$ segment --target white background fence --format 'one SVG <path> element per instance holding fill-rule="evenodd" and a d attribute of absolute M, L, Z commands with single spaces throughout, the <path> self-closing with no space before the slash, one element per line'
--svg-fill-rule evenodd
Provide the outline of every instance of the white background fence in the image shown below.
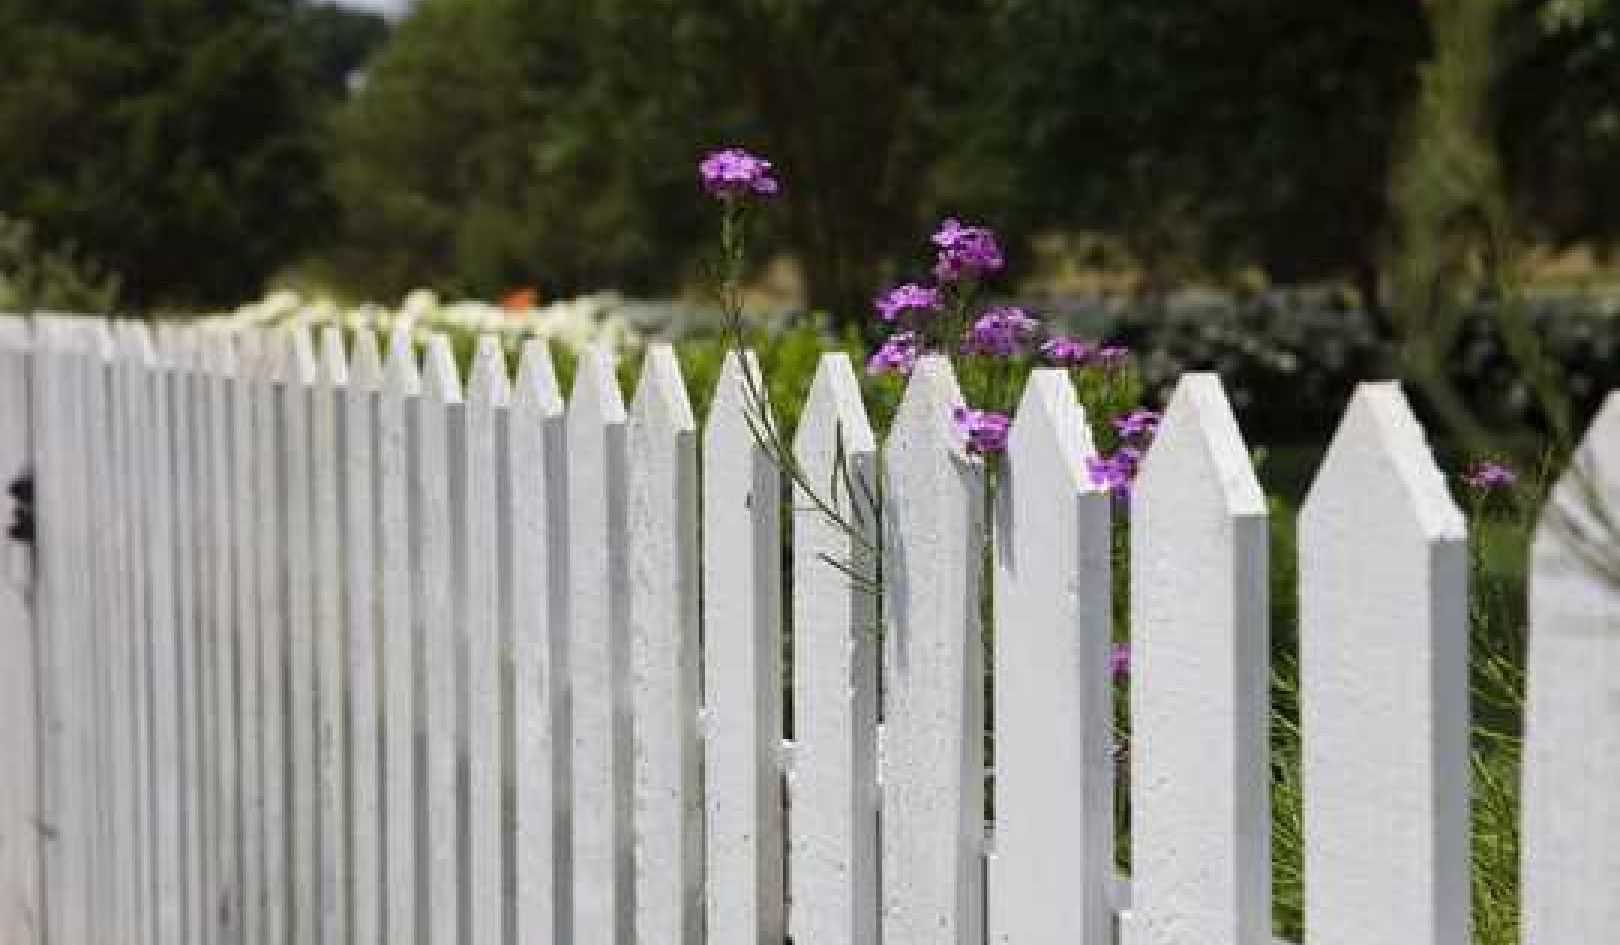
<path fill-rule="evenodd" d="M 9 543 L 0 568 L 0 942 L 111 945 L 467 943 L 910 945 L 1258 945 L 1271 939 L 1266 506 L 1218 380 L 1194 374 L 1181 382 L 1137 488 L 1132 527 L 1132 878 L 1123 897 L 1114 870 L 1109 498 L 1087 484 L 1085 419 L 1063 374 L 1037 371 L 1018 410 L 996 508 L 984 507 L 983 466 L 965 455 L 948 415 L 959 394 L 945 361 L 919 364 L 886 444 L 874 441 L 847 358 L 822 361 L 794 445 L 812 483 L 846 463 L 855 486 L 836 490 L 841 513 L 886 549 L 883 618 L 841 567 L 872 573 L 862 540 L 814 513 L 781 514 L 779 473 L 749 432 L 742 361 L 729 361 L 701 436 L 671 351 L 652 347 L 628 411 L 605 353 L 583 357 L 566 409 L 544 348 L 524 347 L 514 380 L 494 343 L 482 344 L 464 388 L 443 338 L 418 357 L 408 340 L 267 335 L 235 339 L 80 319 L 0 319 L 0 472 L 35 474 L 35 550 Z M 1460 945 L 1468 939 L 1468 627 L 1465 526 L 1398 387 L 1369 384 L 1356 393 L 1302 514 L 1299 550 L 1307 941 L 1324 945 Z M 1602 945 L 1620 940 L 1620 597 L 1580 552 L 1581 528 L 1543 528 L 1535 552 L 1524 814 L 1525 940 L 1532 945 Z M 1620 502 L 1620 402 L 1611 399 L 1588 438 L 1584 483 Z M 1576 526 L 1595 522 L 1574 477 L 1557 494 Z M 984 671 L 993 676 L 994 759 L 986 779 Z M 884 454 L 882 531 L 863 499 Z M 993 647 L 981 646 L 981 591 L 993 594 Z M 791 529 L 791 599 L 784 604 L 783 529 Z M 784 679 L 791 688 L 793 741 L 784 744 Z M 994 527 L 989 571 L 980 546 L 986 520 Z"/>

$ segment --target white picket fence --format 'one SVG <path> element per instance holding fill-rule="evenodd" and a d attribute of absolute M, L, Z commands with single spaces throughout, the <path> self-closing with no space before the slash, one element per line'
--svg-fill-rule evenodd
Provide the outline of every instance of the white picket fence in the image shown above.
<path fill-rule="evenodd" d="M 7 545 L 0 600 L 0 943 L 24 945 L 417 945 L 759 945 L 791 939 L 799 945 L 1256 945 L 1269 942 L 1267 508 L 1217 378 L 1190 374 L 1178 388 L 1136 491 L 1132 527 L 1132 877 L 1115 877 L 1110 671 L 1110 499 L 1087 485 L 1085 420 L 1062 373 L 1036 372 L 1018 409 L 997 508 L 984 508 L 983 465 L 965 455 L 948 417 L 958 391 L 945 361 L 919 364 L 886 444 L 875 442 L 848 359 L 824 357 L 794 443 L 811 481 L 831 483 L 840 460 L 868 485 L 883 452 L 885 611 L 826 558 L 869 573 L 861 542 L 816 513 L 780 514 L 780 476 L 745 422 L 744 363 L 729 361 L 701 437 L 671 350 L 653 346 L 628 411 L 605 353 L 584 357 L 566 407 L 543 347 L 526 346 L 514 380 L 493 342 L 481 347 L 465 388 L 442 338 L 428 343 L 422 363 L 406 339 L 281 336 L 226 337 L 43 316 L 0 320 L 0 472 L 35 474 L 36 545 Z M 1307 929 L 1312 945 L 1461 945 L 1468 940 L 1468 672 L 1465 526 L 1398 387 L 1369 383 L 1354 397 L 1300 520 Z M 1620 941 L 1620 593 L 1592 572 L 1572 530 L 1545 527 L 1536 545 L 1524 826 L 1527 945 L 1602 945 Z M 1582 453 L 1597 493 L 1620 500 L 1620 399 L 1611 398 Z M 994 758 L 985 767 L 985 656 L 993 682 Z M 871 526 L 860 486 L 837 491 L 844 515 Z M 1592 518 L 1572 478 L 1558 496 L 1578 521 Z M 993 595 L 993 646 L 980 643 L 983 581 Z M 791 529 L 793 590 L 785 608 L 781 530 Z M 784 678 L 790 680 L 794 738 L 784 742 Z M 988 515 L 995 538 L 988 572 L 980 539 Z"/>

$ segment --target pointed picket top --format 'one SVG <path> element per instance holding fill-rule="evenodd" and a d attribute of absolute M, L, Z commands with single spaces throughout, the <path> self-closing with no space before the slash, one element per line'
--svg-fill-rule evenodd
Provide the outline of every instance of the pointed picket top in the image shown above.
<path fill-rule="evenodd" d="M 504 350 L 498 337 L 488 334 L 479 336 L 474 359 L 469 372 L 467 397 L 471 403 L 498 406 L 506 406 L 511 401 L 512 389 L 508 373 Z"/>
<path fill-rule="evenodd" d="M 231 335 L 220 333 L 211 333 L 201 336 L 201 366 L 204 372 L 212 376 L 221 377 L 235 376 L 238 365 L 238 351 Z"/>
<path fill-rule="evenodd" d="M 610 350 L 603 346 L 593 346 L 580 354 L 578 359 L 572 394 L 568 405 L 569 413 L 583 417 L 594 417 L 605 423 L 623 423 L 626 419 L 625 405 L 614 373 L 614 359 Z"/>
<path fill-rule="evenodd" d="M 1620 830 L 1620 536 L 1620 392 L 1611 392 L 1591 425 L 1569 469 L 1555 487 L 1540 520 L 1533 545 L 1529 597 L 1528 679 L 1524 746 L 1522 882 L 1525 945 L 1620 941 L 1620 846 L 1613 841 Z"/>
<path fill-rule="evenodd" d="M 964 461 L 970 461 L 963 434 L 955 426 L 952 415 L 953 410 L 965 402 L 949 360 L 945 356 L 936 354 L 923 356 L 917 362 L 895 415 L 886 449 L 891 456 L 901 453 L 944 450 Z"/>
<path fill-rule="evenodd" d="M 390 394 L 410 396 L 420 394 L 422 387 L 422 375 L 415 344 L 409 331 L 396 329 L 388 337 L 386 359 L 384 365 L 384 387 Z"/>
<path fill-rule="evenodd" d="M 114 325 L 115 350 L 119 360 L 132 365 L 144 365 L 150 363 L 151 339 L 144 323 L 131 320 L 121 320 Z"/>
<path fill-rule="evenodd" d="M 0 314 L 0 350 L 24 350 L 32 347 L 35 331 L 28 318 L 19 314 Z"/>
<path fill-rule="evenodd" d="M 1155 494 L 1212 486 L 1229 515 L 1263 515 L 1267 512 L 1264 493 L 1252 467 L 1247 448 L 1218 375 L 1211 373 L 1188 373 L 1179 382 L 1143 462 L 1134 491 L 1144 497 Z"/>
<path fill-rule="evenodd" d="M 355 333 L 350 372 L 350 382 L 357 389 L 364 391 L 377 391 L 383 383 L 384 371 L 381 352 L 375 332 L 367 327 L 359 329 Z"/>
<path fill-rule="evenodd" d="M 524 342 L 520 352 L 514 396 L 514 401 L 517 405 L 538 408 L 543 415 L 550 416 L 560 415 L 563 410 L 563 402 L 549 348 L 544 340 L 531 338 Z"/>
<path fill-rule="evenodd" d="M 110 358 L 114 351 L 113 335 L 108 320 L 102 317 L 87 317 L 82 319 L 79 328 L 83 338 L 84 350 L 89 354 L 105 359 Z"/>
<path fill-rule="evenodd" d="M 311 385 L 315 383 L 319 374 L 319 368 L 312 331 L 307 323 L 298 322 L 289 331 L 288 354 L 284 365 L 283 380 L 297 384 Z"/>
<path fill-rule="evenodd" d="M 726 353 L 705 424 L 705 452 L 710 451 L 709 442 L 728 444 L 725 449 L 735 448 L 728 445 L 744 439 L 751 442 L 766 430 L 766 424 L 775 422 L 768 402 L 762 405 L 756 402 L 756 392 L 762 393 L 766 390 L 756 354 L 752 351 L 745 352 L 741 358 L 734 349 Z M 766 412 L 761 416 L 761 406 Z"/>
<path fill-rule="evenodd" d="M 862 398 L 859 381 L 848 354 L 830 351 L 821 356 L 808 393 L 794 441 L 794 451 L 802 457 L 809 451 L 826 451 L 829 456 L 836 450 L 840 437 L 845 454 L 875 452 L 876 440 Z"/>
<path fill-rule="evenodd" d="M 1074 480 L 1075 487 L 1081 491 L 1096 491 L 1085 471 L 1087 460 L 1096 455 L 1085 414 L 1075 395 L 1073 384 L 1066 371 L 1058 369 L 1038 369 L 1030 375 L 1008 434 L 1008 454 L 1028 462 L 1044 462 L 1052 464 Z"/>
<path fill-rule="evenodd" d="M 665 429 L 675 432 L 695 431 L 696 425 L 683 377 L 672 346 L 667 343 L 656 343 L 647 349 L 640 377 L 630 410 L 631 422 L 651 430 Z"/>
<path fill-rule="evenodd" d="M 322 327 L 319 334 L 319 345 L 317 367 L 317 380 L 321 385 L 331 387 L 342 387 L 347 384 L 349 371 L 348 358 L 341 329 L 337 325 L 328 323 Z"/>
<path fill-rule="evenodd" d="M 1366 509 L 1373 482 L 1389 484 L 1391 498 L 1398 496 L 1422 536 L 1431 540 L 1462 541 L 1465 530 L 1463 515 L 1453 500 L 1420 426 L 1398 383 L 1374 382 L 1359 384 L 1301 509 L 1302 521 L 1320 517 L 1330 510 Z M 1391 519 L 1383 514 L 1375 520 L 1381 524 Z M 1362 521 L 1376 521 L 1369 517 L 1361 517 Z"/>
<path fill-rule="evenodd" d="M 1393 382 L 1359 386 L 1305 502 L 1299 521 L 1300 683 L 1305 839 L 1305 923 L 1317 940 L 1389 945 L 1410 941 L 1414 928 L 1434 942 L 1463 942 L 1468 938 L 1469 722 L 1467 552 L 1465 525 L 1403 394 Z"/>
<path fill-rule="evenodd" d="M 1215 374 L 1186 374 L 1178 384 L 1136 482 L 1131 513 L 1131 711 L 1133 737 L 1153 750 L 1132 753 L 1132 908 L 1123 924 L 1125 945 L 1152 945 L 1184 935 L 1198 941 L 1223 939 L 1246 945 L 1270 942 L 1270 821 L 1267 742 L 1269 670 L 1265 501 L 1229 403 Z"/>
<path fill-rule="evenodd" d="M 286 332 L 278 330 L 267 330 L 259 334 L 259 370 L 257 376 L 261 380 L 280 383 L 287 380 L 291 371 L 289 364 L 291 357 L 291 338 Z"/>
<path fill-rule="evenodd" d="M 423 358 L 422 377 L 423 391 L 429 397 L 448 404 L 461 403 L 463 399 L 463 390 L 457 366 L 448 340 L 442 333 L 434 333 L 428 337 Z"/>

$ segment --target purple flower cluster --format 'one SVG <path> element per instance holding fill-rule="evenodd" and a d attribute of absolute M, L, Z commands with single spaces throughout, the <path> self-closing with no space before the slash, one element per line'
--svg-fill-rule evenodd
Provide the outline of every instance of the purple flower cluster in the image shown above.
<path fill-rule="evenodd" d="M 1131 651 L 1128 643 L 1120 642 L 1114 644 L 1109 659 L 1109 667 L 1111 675 L 1117 678 L 1128 676 L 1130 670 L 1131 656 Z"/>
<path fill-rule="evenodd" d="M 953 420 L 966 438 L 969 452 L 982 455 L 1005 451 L 1010 421 L 1006 415 L 991 411 L 975 409 L 958 405 L 953 411 Z"/>
<path fill-rule="evenodd" d="M 1517 482 L 1517 473 L 1505 464 L 1493 461 L 1478 461 L 1462 476 L 1464 482 L 1475 489 L 1486 492 L 1508 489 Z"/>
<path fill-rule="evenodd" d="M 1064 337 L 1053 337 L 1044 342 L 1040 347 L 1040 354 L 1050 363 L 1061 366 L 1076 367 L 1085 365 L 1091 361 L 1095 353 L 1094 346 L 1085 341 Z"/>
<path fill-rule="evenodd" d="M 1113 421 L 1114 427 L 1122 438 L 1130 440 L 1149 440 L 1157 431 L 1161 418 L 1158 412 L 1144 408 L 1137 408 Z"/>
<path fill-rule="evenodd" d="M 997 273 L 1005 267 L 1004 257 L 993 232 L 986 227 L 973 225 L 965 226 L 953 217 L 944 221 L 931 240 L 939 250 L 933 274 L 942 282 L 948 283 Z"/>
<path fill-rule="evenodd" d="M 1093 485 L 1123 500 L 1128 500 L 1143 454 L 1138 446 L 1121 446 L 1111 454 L 1090 458 L 1087 463 L 1089 477 Z"/>
<path fill-rule="evenodd" d="M 962 344 L 962 352 L 970 354 L 1009 357 L 1021 352 L 1039 333 L 1041 323 L 1027 315 L 1023 309 L 1015 307 L 1002 307 L 987 310 L 974 322 Z"/>
<path fill-rule="evenodd" d="M 910 374 L 921 351 L 916 332 L 907 331 L 892 336 L 883 343 L 870 357 L 867 363 L 868 372 L 874 374 L 893 373 L 903 375 Z"/>
<path fill-rule="evenodd" d="M 938 288 L 918 285 L 914 283 L 906 283 L 894 287 L 876 300 L 876 307 L 880 318 L 887 323 L 899 321 L 909 314 L 925 315 L 938 313 L 944 304 L 942 294 Z"/>
<path fill-rule="evenodd" d="M 780 190 L 778 183 L 771 175 L 772 163 L 738 148 L 730 148 L 708 154 L 699 165 L 700 176 L 709 194 L 725 201 L 752 195 L 775 196 Z"/>

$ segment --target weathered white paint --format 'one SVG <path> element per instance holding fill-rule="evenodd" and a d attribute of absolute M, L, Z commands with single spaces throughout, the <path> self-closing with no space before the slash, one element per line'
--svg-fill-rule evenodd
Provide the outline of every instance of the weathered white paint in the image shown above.
<path fill-rule="evenodd" d="M 0 730 L 0 756 L 11 760 L 0 771 L 0 941 L 38 942 L 43 934 L 39 847 L 41 821 L 36 673 L 41 669 L 36 639 L 33 553 L 29 546 L 7 539 L 0 540 L 0 717 L 8 721 Z M 0 481 L 7 485 L 31 470 L 34 455 L 31 434 L 30 372 L 33 331 L 27 320 L 8 314 L 0 318 Z M 16 503 L 6 494 L 8 525 Z"/>
<path fill-rule="evenodd" d="M 1305 924 L 1310 945 L 1461 945 L 1469 940 L 1467 592 L 1465 526 L 1404 397 L 1395 384 L 1365 384 L 1358 388 L 1303 507 L 1300 522 L 1300 670 L 1305 839 Z"/>
<path fill-rule="evenodd" d="M 804 408 L 793 448 L 805 481 L 843 518 L 842 524 L 814 508 L 802 483 L 795 486 L 793 529 L 793 645 L 794 761 L 790 785 L 790 929 L 794 941 L 842 945 L 875 945 L 878 941 L 878 793 L 876 759 L 879 630 L 876 589 L 863 583 L 876 579 L 876 443 L 861 400 L 859 384 L 847 354 L 823 354 Z"/>
<path fill-rule="evenodd" d="M 886 945 L 967 945 L 983 938 L 983 709 L 980 601 L 983 536 L 983 463 L 967 455 L 950 413 L 963 400 L 948 362 L 939 355 L 918 360 L 886 443 L 885 534 L 885 720 L 882 817 L 883 939 Z"/>
<path fill-rule="evenodd" d="M 1268 735 L 1269 650 L 1267 628 L 1267 509 L 1238 427 L 1217 376 L 1190 373 L 1181 378 L 1133 490 L 1131 514 L 1131 807 L 1133 908 L 1125 924 L 1127 945 L 1172 945 L 1187 940 L 1235 945 L 1269 945 L 1271 924 Z M 1106 716 L 1092 723 L 1095 730 L 1107 730 Z"/>
<path fill-rule="evenodd" d="M 632 941 L 634 909 L 632 838 L 632 743 L 628 686 L 630 669 L 625 504 L 625 412 L 609 352 L 596 348 L 580 356 L 567 421 L 570 570 L 568 655 L 571 675 L 573 929 L 576 942 L 598 945 L 628 945 Z"/>
<path fill-rule="evenodd" d="M 377 477 L 375 464 L 377 403 L 383 368 L 376 337 L 368 328 L 356 332 L 348 386 L 339 393 L 342 454 L 341 484 L 342 534 L 340 538 L 346 654 L 345 676 L 347 740 L 345 756 L 349 778 L 351 941 L 357 945 L 381 945 L 384 941 L 382 907 L 383 894 L 379 724 L 382 710 L 379 694 L 378 627 Z"/>
<path fill-rule="evenodd" d="M 413 561 L 413 473 L 415 446 L 410 435 L 422 384 L 416 354 L 408 332 L 395 332 L 389 340 L 381 392 L 377 404 L 377 549 L 382 688 L 382 747 L 385 941 L 416 945 L 418 908 L 425 895 L 418 866 L 420 859 L 417 825 L 421 801 L 416 763 L 417 714 L 416 683 L 417 634 Z"/>
<path fill-rule="evenodd" d="M 316 683 L 316 755 L 317 789 L 316 849 L 318 853 L 317 898 L 319 905 L 321 943 L 345 943 L 350 941 L 346 867 L 348 831 L 346 812 L 347 789 L 343 755 L 346 646 L 343 607 L 343 566 L 339 533 L 344 520 L 339 469 L 346 446 L 340 435 L 340 393 L 348 384 L 347 357 L 341 332 L 329 323 L 321 333 L 316 382 L 310 397 L 310 462 L 312 559 L 314 567 L 314 619 Z"/>
<path fill-rule="evenodd" d="M 263 793 L 265 781 L 261 751 L 261 636 L 257 523 L 258 505 L 271 500 L 260 495 L 257 474 L 255 399 L 263 368 L 259 336 L 247 333 L 237 340 L 235 369 L 227 381 L 227 407 L 231 474 L 227 488 L 234 581 L 232 616 L 236 631 L 237 767 L 238 869 L 238 925 L 244 945 L 261 945 L 265 942 L 263 900 Z"/>
<path fill-rule="evenodd" d="M 291 837 L 288 860 L 291 873 L 291 928 L 294 942 L 320 942 L 318 812 L 317 685 L 315 660 L 318 652 L 314 589 L 316 562 L 313 529 L 314 499 L 312 453 L 312 389 L 318 376 L 313 342 L 306 325 L 295 327 L 280 389 L 282 479 L 283 483 L 281 561 L 287 633 L 287 667 L 290 729 L 288 733 Z"/>
<path fill-rule="evenodd" d="M 497 337 L 481 336 L 470 374 L 463 418 L 461 526 L 464 530 L 464 585 L 461 593 L 466 673 L 464 744 L 467 761 L 467 900 L 469 945 L 500 945 L 505 915 L 502 844 L 501 685 L 501 610 L 499 573 L 503 556 L 498 544 L 500 510 L 497 503 L 504 486 L 497 464 L 498 434 L 511 394 L 503 350 Z"/>
<path fill-rule="evenodd" d="M 987 870 L 990 941 L 1014 945 L 1054 942 L 1097 945 L 1112 941 L 1112 914 L 1106 895 L 1113 878 L 1113 797 L 1111 683 L 1108 660 L 1111 625 L 1109 498 L 1086 480 L 1086 460 L 1095 454 L 1067 372 L 1041 369 L 1031 375 L 1011 430 L 995 516 L 994 567 L 994 635 L 995 709 L 994 843 Z"/>
<path fill-rule="evenodd" d="M 414 580 L 419 591 L 415 607 L 420 620 L 422 717 L 426 756 L 424 794 L 426 833 L 423 854 L 425 870 L 418 921 L 428 934 L 427 945 L 459 945 L 463 941 L 459 905 L 461 836 L 457 819 L 457 617 L 455 601 L 454 511 L 458 491 L 451 473 L 459 477 L 459 467 L 450 462 L 461 421 L 462 388 L 449 345 L 444 337 L 436 334 L 428 339 L 423 369 L 423 393 L 416 401 L 415 431 L 416 463 L 412 479 L 414 518 L 413 546 L 416 552 Z"/>
<path fill-rule="evenodd" d="M 215 720 L 212 757 L 214 785 L 214 826 L 212 852 L 212 895 L 207 904 L 212 941 L 230 943 L 242 940 L 239 816 L 239 681 L 237 675 L 240 626 L 236 618 L 235 603 L 240 597 L 240 566 L 235 553 L 234 512 L 238 499 L 232 488 L 236 474 L 233 444 L 232 388 L 238 365 L 238 353 L 230 335 L 219 335 L 208 343 L 206 388 L 210 463 L 208 490 L 212 576 L 209 627 L 212 649 L 212 691 Z"/>
<path fill-rule="evenodd" d="M 710 942 L 721 945 L 780 941 L 785 934 L 781 773 L 782 689 L 780 474 L 773 459 L 755 437 L 771 421 L 755 394 L 764 391 L 764 381 L 751 354 L 745 360 L 732 353 L 725 359 L 705 428 L 703 451 L 704 597 L 703 618 L 707 917 Z"/>
<path fill-rule="evenodd" d="M 1620 394 L 1610 393 L 1541 518 L 1534 543 L 1530 587 L 1529 681 L 1523 767 L 1523 932 L 1525 945 L 1620 941 L 1620 591 L 1615 524 L 1620 506 Z"/>
<path fill-rule="evenodd" d="M 128 743 L 120 737 L 127 693 L 120 681 L 120 671 L 125 664 L 124 636 L 113 631 L 123 623 L 122 604 L 115 583 L 118 532 L 113 490 L 116 454 L 109 396 L 111 333 L 103 319 L 84 318 L 77 324 L 82 350 L 79 370 L 82 434 L 80 461 L 97 474 L 87 476 L 82 508 L 86 554 L 81 561 L 81 592 L 87 599 L 93 666 L 93 761 L 100 776 L 93 780 L 95 790 L 91 872 L 93 906 L 91 917 L 93 941 L 110 942 L 118 930 L 132 927 L 124 880 L 127 864 L 122 798 L 129 793 Z"/>
<path fill-rule="evenodd" d="M 254 419 L 255 491 L 259 500 L 255 512 L 259 658 L 260 734 L 262 881 L 260 896 L 264 911 L 262 941 L 268 945 L 283 945 L 291 930 L 290 787 L 288 712 L 288 609 L 286 556 L 288 483 L 282 467 L 287 430 L 285 387 L 290 354 L 289 339 L 279 334 L 266 334 L 260 338 L 260 369 L 251 386 Z"/>
<path fill-rule="evenodd" d="M 636 938 L 639 945 L 698 945 L 703 931 L 701 750 L 697 729 L 699 674 L 697 428 L 674 351 L 668 344 L 649 347 L 628 423 L 628 531 L 634 747 Z"/>
<path fill-rule="evenodd" d="M 562 401 L 545 342 L 530 339 L 522 348 L 508 432 L 509 515 L 501 518 L 510 555 L 505 560 L 510 601 L 509 651 L 512 655 L 513 809 L 514 878 L 513 940 L 517 942 L 570 942 L 569 905 L 572 888 L 568 867 L 571 844 L 566 642 L 567 624 L 567 580 L 566 435 Z"/>

